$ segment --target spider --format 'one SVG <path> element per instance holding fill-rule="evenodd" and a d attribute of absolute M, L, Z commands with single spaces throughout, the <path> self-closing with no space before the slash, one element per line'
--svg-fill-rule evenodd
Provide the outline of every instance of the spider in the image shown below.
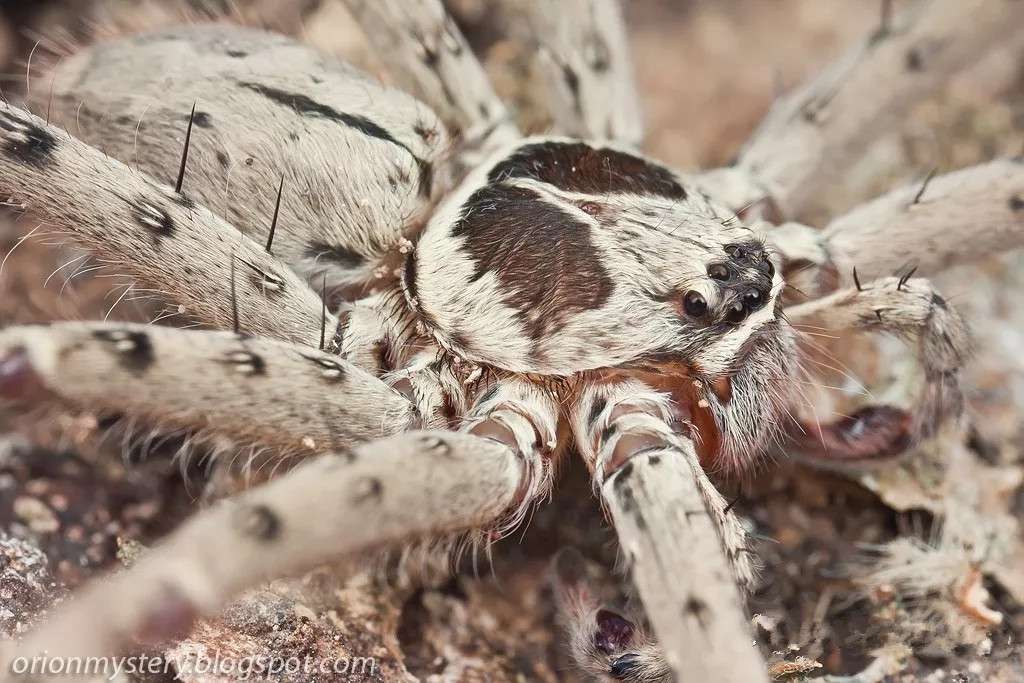
<path fill-rule="evenodd" d="M 932 179 L 927 187 L 899 189 L 817 231 L 790 221 L 824 163 L 849 156 L 861 130 L 841 125 L 845 107 L 890 114 L 885 93 L 869 98 L 857 80 L 938 35 L 953 35 L 967 11 L 952 1 L 872 37 L 873 50 L 838 85 L 832 73 L 781 101 L 733 167 L 687 177 L 639 153 L 642 131 L 620 12 L 610 1 L 536 2 L 527 9 L 549 78 L 552 134 L 524 137 L 511 121 L 467 43 L 438 0 L 350 2 L 349 6 L 404 90 L 384 86 L 354 68 L 279 35 L 225 24 L 189 25 L 94 45 L 60 61 L 48 92 L 28 108 L 0 107 L 0 192 L 112 268 L 172 301 L 175 313 L 208 330 L 97 322 L 11 328 L 0 334 L 0 397 L 19 406 L 71 405 L 123 416 L 245 455 L 249 465 L 271 458 L 309 460 L 274 480 L 198 514 L 129 570 L 81 592 L 17 647 L 19 653 L 91 655 L 175 638 L 244 589 L 336 559 L 433 538 L 480 546 L 508 534 L 552 491 L 555 466 L 574 451 L 586 461 L 664 654 L 664 667 L 653 666 L 620 618 L 587 607 L 577 619 L 598 621 L 580 647 L 592 673 L 610 680 L 654 680 L 684 673 L 691 680 L 766 681 L 767 672 L 747 633 L 740 588 L 755 578 L 744 528 L 705 472 L 742 475 L 767 454 L 790 453 L 837 463 L 898 455 L 962 411 L 958 372 L 970 352 L 967 329 L 951 304 L 914 272 L 862 282 L 854 266 L 890 273 L 911 258 L 925 272 L 1022 241 L 1013 201 L 990 205 L 993 188 L 1012 195 L 1024 185 L 1022 164 L 1010 159 Z M 803 330 L 890 331 L 917 340 L 925 383 L 913 410 L 870 403 L 849 416 L 819 424 L 798 410 Z M 1017 8 L 991 6 L 970 16 L 982 37 L 937 55 L 923 83 L 912 68 L 893 77 L 892 89 L 921 94 L 1011 28 Z M 793 306 L 787 280 L 813 300 Z M 973 228 L 980 233 L 966 248 L 958 238 Z M 949 229 L 920 243 L 932 224 Z"/>

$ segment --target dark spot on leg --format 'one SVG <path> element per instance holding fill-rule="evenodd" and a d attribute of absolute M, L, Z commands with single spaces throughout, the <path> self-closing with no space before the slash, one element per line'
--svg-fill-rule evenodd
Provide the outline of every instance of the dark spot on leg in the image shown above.
<path fill-rule="evenodd" d="M 1024 210 L 1024 196 L 1018 194 L 1013 196 L 1009 200 L 1008 205 L 1011 210 L 1012 211 L 1016 212 Z"/>
<path fill-rule="evenodd" d="M 697 619 L 702 628 L 706 628 L 706 622 L 708 615 L 709 609 L 706 603 L 700 599 L 694 596 L 690 596 L 684 607 L 685 613 Z"/>
<path fill-rule="evenodd" d="M 212 118 L 208 112 L 197 112 L 196 113 L 193 119 L 193 124 L 201 128 L 208 129 L 212 127 Z"/>
<path fill-rule="evenodd" d="M 247 57 L 249 53 L 243 50 L 231 49 L 232 50 L 227 50 L 225 54 L 230 57 L 235 58 L 243 58 Z"/>
<path fill-rule="evenodd" d="M 176 229 L 174 221 L 165 209 L 152 203 L 148 198 L 139 197 L 133 200 L 127 200 L 133 217 L 137 223 L 151 234 L 155 241 L 165 237 L 172 237 Z"/>
<path fill-rule="evenodd" d="M 906 64 L 907 71 L 920 72 L 924 70 L 924 64 L 923 57 L 919 49 L 913 48 L 906 53 L 905 65 Z"/>
<path fill-rule="evenodd" d="M 383 486 L 379 479 L 372 477 L 367 477 L 359 481 L 356 486 L 354 500 L 358 504 L 362 504 L 371 500 L 375 502 L 379 501 L 383 492 Z"/>
<path fill-rule="evenodd" d="M 266 296 L 273 295 L 279 295 L 285 291 L 285 283 L 282 278 L 267 272 L 255 265 L 243 259 L 239 258 L 238 260 L 250 269 L 249 280 L 252 285 Z"/>
<path fill-rule="evenodd" d="M 366 260 L 364 256 L 342 245 L 330 245 L 323 242 L 310 242 L 305 251 L 306 256 L 319 262 L 323 261 L 334 264 L 346 269 L 354 269 L 364 265 Z"/>
<path fill-rule="evenodd" d="M 239 350 L 228 353 L 221 362 L 234 368 L 238 374 L 250 376 L 261 376 L 266 374 L 266 365 L 264 360 L 259 356 L 251 352 L 244 350 Z"/>
<path fill-rule="evenodd" d="M 142 374 L 152 365 L 155 359 L 151 341 L 145 333 L 136 331 L 122 330 L 98 330 L 93 332 L 93 337 L 107 343 L 118 357 L 120 365 L 134 374 Z"/>
<path fill-rule="evenodd" d="M 426 143 L 431 143 L 437 136 L 437 130 L 434 128 L 428 128 L 422 124 L 417 123 L 413 128 L 414 133 L 422 139 Z"/>
<path fill-rule="evenodd" d="M 0 109 L 0 130 L 6 131 L 2 136 L 5 142 L 4 153 L 22 163 L 41 168 L 49 164 L 57 145 L 57 140 L 49 131 L 29 120 L 23 120 L 12 114 L 10 109 Z"/>
<path fill-rule="evenodd" d="M 230 158 L 226 153 L 222 151 L 217 151 L 216 156 L 218 162 L 222 168 L 227 169 L 230 165 Z"/>
<path fill-rule="evenodd" d="M 948 305 L 946 301 L 940 294 L 933 292 L 931 300 L 933 306 L 944 310 L 948 310 Z"/>
<path fill-rule="evenodd" d="M 346 374 L 346 370 L 341 363 L 331 358 L 321 355 L 308 355 L 302 354 L 309 360 L 313 362 L 320 372 L 320 377 L 333 383 L 344 381 Z"/>
<path fill-rule="evenodd" d="M 616 488 L 622 488 L 628 480 L 632 474 L 633 468 L 633 464 L 631 460 L 625 463 L 615 474 L 615 484 Z M 607 475 L 612 473 L 606 473 Z"/>
<path fill-rule="evenodd" d="M 441 438 L 436 436 L 423 436 L 420 441 L 422 448 L 432 455 L 445 458 L 451 457 L 451 447 L 448 442 Z"/>
<path fill-rule="evenodd" d="M 278 537 L 281 527 L 280 519 L 268 506 L 261 504 L 251 506 L 246 506 L 239 509 L 237 513 L 237 522 L 239 530 L 243 535 L 264 542 L 271 541 Z"/>
<path fill-rule="evenodd" d="M 580 95 L 580 84 L 578 76 L 572 68 L 566 63 L 562 68 L 563 79 L 572 96 L 574 108 L 578 114 L 581 110 Z"/>

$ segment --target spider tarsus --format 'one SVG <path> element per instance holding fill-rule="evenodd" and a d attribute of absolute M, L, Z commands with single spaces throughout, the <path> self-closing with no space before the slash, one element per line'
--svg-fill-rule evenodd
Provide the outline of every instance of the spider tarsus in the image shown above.
<path fill-rule="evenodd" d="M 853 266 L 853 278 L 858 292 L 862 292 L 863 288 L 858 275 L 857 268 Z"/>
<path fill-rule="evenodd" d="M 190 115 L 188 125 L 186 131 L 186 135 L 179 170 L 175 187 L 175 193 L 181 194 L 188 156 L 192 131 L 196 112 L 197 102 L 194 102 Z"/>
<path fill-rule="evenodd" d="M 275 235 L 278 220 L 282 197 L 284 181 L 284 175 L 282 174 L 277 194 L 275 207 L 268 237 L 265 249 L 268 254 L 272 254 L 272 245 Z"/>

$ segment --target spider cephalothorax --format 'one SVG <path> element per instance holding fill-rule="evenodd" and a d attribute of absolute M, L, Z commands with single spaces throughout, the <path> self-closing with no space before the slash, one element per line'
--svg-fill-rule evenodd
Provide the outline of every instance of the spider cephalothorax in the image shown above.
<path fill-rule="evenodd" d="M 776 434 L 796 359 L 792 331 L 780 315 L 779 295 L 784 285 L 760 237 L 662 165 L 606 144 L 554 138 L 531 138 L 501 150 L 470 174 L 433 215 L 406 261 L 402 282 L 409 305 L 440 345 L 463 359 L 508 371 L 534 375 L 574 376 L 586 370 L 654 375 L 672 391 L 683 420 L 697 423 L 708 462 L 721 453 L 728 467 L 742 469 Z"/>
<path fill-rule="evenodd" d="M 309 457 L 310 463 L 203 514 L 132 568 L 69 606 L 21 646 L 28 652 L 83 654 L 120 649 L 141 632 L 168 639 L 240 589 L 335 558 L 426 538 L 498 538 L 552 491 L 554 462 L 574 450 L 583 458 L 620 537 L 654 630 L 667 646 L 666 661 L 648 666 L 639 654 L 656 648 L 629 622 L 588 603 L 578 609 L 588 671 L 614 679 L 685 671 L 696 680 L 764 681 L 765 669 L 746 635 L 738 586 L 754 579 L 744 529 L 700 466 L 741 472 L 769 448 L 793 448 L 821 456 L 872 457 L 909 445 L 960 410 L 958 372 L 969 347 L 962 320 L 925 279 L 886 277 L 784 310 L 782 271 L 802 259 L 821 272 L 857 257 L 889 266 L 881 240 L 842 240 L 799 226 L 757 234 L 715 197 L 785 192 L 784 179 L 766 179 L 752 162 L 692 180 L 638 154 L 639 127 L 618 12 L 603 0 L 549 3 L 537 28 L 553 82 L 553 117 L 567 136 L 522 137 L 506 115 L 471 51 L 439 2 L 348 2 L 415 99 L 281 36 L 229 26 L 187 26 L 89 48 L 55 66 L 44 119 L 12 105 L 0 108 L 0 192 L 14 204 L 58 228 L 107 266 L 170 298 L 175 312 L 223 333 L 109 322 L 14 328 L 0 334 L 0 396 L 20 404 L 56 404 L 121 416 L 256 460 Z M 879 406 L 844 420 L 813 424 L 799 415 L 798 327 L 891 330 L 919 340 L 925 387 L 919 406 Z M 956 247 L 943 233 L 926 254 L 939 263 Z M 999 164 L 981 175 L 1012 186 L 1020 174 Z M 905 246 L 917 235 L 909 227 L 892 239 Z"/>

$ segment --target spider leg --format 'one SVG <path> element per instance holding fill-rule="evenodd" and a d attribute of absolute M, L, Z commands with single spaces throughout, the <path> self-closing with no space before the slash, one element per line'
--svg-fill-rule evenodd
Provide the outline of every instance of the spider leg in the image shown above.
<path fill-rule="evenodd" d="M 462 34 L 439 0 L 345 0 L 349 10 L 363 28 L 367 39 L 400 87 L 427 103 L 455 133 L 460 134 L 459 148 L 463 151 L 485 151 L 518 138 L 519 133 L 509 113 L 495 92 L 485 71 Z"/>
<path fill-rule="evenodd" d="M 787 269 L 787 279 L 810 296 L 829 292 L 837 287 L 854 285 L 853 272 L 856 267 L 862 277 L 895 272 L 911 263 L 923 274 L 933 274 L 951 266 L 1024 246 L 1024 160 L 1001 159 L 938 176 L 894 190 L 835 219 L 822 232 L 796 224 L 786 224 L 767 232 L 768 240 L 792 267 Z"/>
<path fill-rule="evenodd" d="M 868 278 L 895 271 L 909 263 L 929 275 L 950 266 L 1024 247 L 1024 160 L 1000 159 L 897 188 L 877 199 L 862 205 L 832 221 L 820 233 L 792 223 L 768 232 L 768 239 L 788 260 L 801 262 L 801 270 L 792 280 L 808 294 L 823 293 L 841 286 L 853 286 L 853 268 Z"/>
<path fill-rule="evenodd" d="M 229 598 L 264 581 L 294 575 L 340 557 L 406 543 L 410 541 L 491 528 L 488 539 L 522 520 L 531 503 L 547 494 L 550 480 L 546 461 L 554 435 L 558 407 L 552 398 L 534 385 L 512 380 L 495 384 L 476 405 L 460 433 L 414 431 L 363 444 L 343 454 L 328 454 L 306 463 L 270 483 L 200 513 L 125 572 L 89 587 L 52 615 L 52 619 L 24 641 L 11 656 L 46 651 L 49 656 L 94 655 L 124 649 L 139 641 L 157 643 L 185 635 L 197 617 L 214 614 Z"/>
<path fill-rule="evenodd" d="M 540 62 L 548 88 L 547 104 L 553 119 L 556 133 L 575 137 L 616 140 L 634 147 L 639 146 L 643 138 L 643 120 L 629 52 L 629 45 L 620 3 L 602 0 L 539 0 L 515 5 L 524 12 L 531 31 L 530 38 L 538 42 Z"/>
<path fill-rule="evenodd" d="M 945 85 L 950 77 L 998 48 L 1020 44 L 1024 7 L 1014 3 L 992 3 L 981 0 L 934 0 L 912 4 L 906 11 L 884 21 L 871 35 L 806 84 L 777 100 L 732 167 L 709 172 L 697 182 L 711 194 L 734 210 L 761 201 L 773 207 L 774 221 L 793 220 L 827 187 L 836 183 L 870 143 L 922 99 Z"/>
<path fill-rule="evenodd" d="M 31 407 L 60 403 L 100 414 L 133 416 L 161 431 L 177 430 L 272 450 L 276 454 L 303 455 L 343 450 L 356 443 L 406 430 L 416 422 L 416 413 L 410 401 L 375 377 L 342 359 L 299 345 L 226 333 L 115 323 L 65 323 L 44 327 L 14 327 L 0 332 L 0 398 Z"/>
<path fill-rule="evenodd" d="M 637 588 L 670 666 L 680 679 L 707 681 L 767 681 L 767 669 L 752 641 L 737 584 L 750 585 L 754 579 L 744 529 L 704 473 L 691 440 L 672 428 L 678 420 L 669 397 L 633 381 L 586 384 L 572 410 L 572 425 L 578 447 L 594 474 L 595 484 L 610 514 Z"/>
<path fill-rule="evenodd" d="M 0 108 L 0 195 L 68 233 L 69 237 L 117 270 L 172 298 L 181 311 L 199 322 L 230 330 L 237 319 L 246 332 L 316 346 L 324 322 L 320 298 L 285 265 L 194 200 L 109 157 L 28 112 L 4 104 Z M 333 315 L 326 315 L 327 328 L 333 330 L 337 322 Z"/>
<path fill-rule="evenodd" d="M 803 424 L 799 434 L 792 434 L 792 447 L 802 454 L 823 460 L 844 461 L 889 456 L 900 453 L 921 439 L 932 435 L 943 421 L 961 414 L 964 403 L 960 385 L 960 369 L 970 355 L 971 345 L 966 323 L 926 279 L 903 277 L 886 278 L 841 291 L 815 301 L 786 309 L 786 315 L 798 330 L 805 325 L 815 329 L 883 331 L 917 339 L 925 385 L 912 410 L 885 405 L 867 405 L 848 417 L 826 424 Z"/>

